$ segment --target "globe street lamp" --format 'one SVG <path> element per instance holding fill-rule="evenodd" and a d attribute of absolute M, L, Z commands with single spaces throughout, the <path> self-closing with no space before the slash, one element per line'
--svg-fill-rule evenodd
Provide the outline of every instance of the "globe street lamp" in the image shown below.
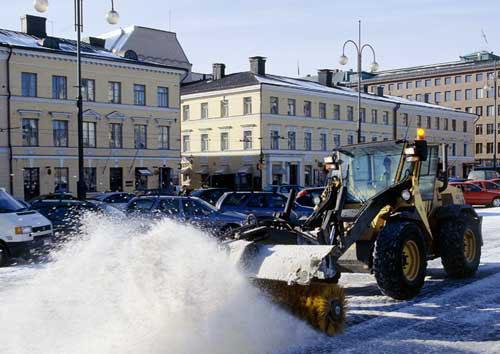
<path fill-rule="evenodd" d="M 361 86 L 362 64 L 362 54 L 364 49 L 368 48 L 372 51 L 373 57 L 373 61 L 370 66 L 371 73 L 377 71 L 380 65 L 376 61 L 376 57 L 375 52 L 373 48 L 370 44 L 361 45 L 361 22 L 359 19 L 358 24 L 358 43 L 352 40 L 348 40 L 344 42 L 342 50 L 342 54 L 339 59 L 339 63 L 342 65 L 346 65 L 349 59 L 345 54 L 345 48 L 348 43 L 350 43 L 355 47 L 357 54 L 357 72 L 358 76 L 357 80 L 358 98 L 358 123 L 357 140 L 359 144 L 361 141 L 361 126 L 362 122 L 361 117 Z"/>
<path fill-rule="evenodd" d="M 77 101 L 78 117 L 77 121 L 78 139 L 78 170 L 77 193 L 78 200 L 86 200 L 86 188 L 84 170 L 83 128 L 83 109 L 82 86 L 81 44 L 81 34 L 83 30 L 83 14 L 82 10 L 83 0 L 74 0 L 75 22 L 75 30 L 77 33 L 77 46 L 76 50 L 77 58 L 77 86 L 78 92 Z M 111 0 L 111 9 L 106 16 L 107 22 L 113 25 L 118 23 L 119 19 L 119 15 L 114 8 L 114 1 Z M 34 6 L 35 10 L 41 13 L 47 12 L 49 5 L 48 0 L 34 0 Z"/>

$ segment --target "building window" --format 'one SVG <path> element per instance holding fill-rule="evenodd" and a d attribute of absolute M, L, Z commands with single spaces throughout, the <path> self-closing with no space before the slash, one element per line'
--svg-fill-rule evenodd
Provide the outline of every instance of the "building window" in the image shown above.
<path fill-rule="evenodd" d="M 445 85 L 450 85 L 451 83 L 451 77 L 445 77 Z"/>
<path fill-rule="evenodd" d="M 476 133 L 474 134 L 478 135 L 482 135 L 483 133 L 483 125 L 481 124 L 477 124 L 475 130 Z"/>
<path fill-rule="evenodd" d="M 250 97 L 244 97 L 243 99 L 244 111 L 244 115 L 248 115 L 252 114 L 252 98 Z"/>
<path fill-rule="evenodd" d="M 323 119 L 326 119 L 326 104 L 320 102 L 319 105 L 319 117 Z"/>
<path fill-rule="evenodd" d="M 333 144 L 335 148 L 336 148 L 340 147 L 341 143 L 341 138 L 340 134 L 333 134 Z"/>
<path fill-rule="evenodd" d="M 415 83 L 415 87 L 418 88 L 422 87 L 422 81 L 420 80 L 416 80 Z"/>
<path fill-rule="evenodd" d="M 146 149 L 147 147 L 147 126 L 145 125 L 134 125 L 134 145 L 135 149 Z"/>
<path fill-rule="evenodd" d="M 322 151 L 326 151 L 327 149 L 327 134 L 325 133 L 320 133 L 320 150 Z"/>
<path fill-rule="evenodd" d="M 429 129 L 431 129 L 432 126 L 431 121 L 431 119 L 432 121 L 431 116 L 427 116 L 427 122 L 426 127 Z"/>
<path fill-rule="evenodd" d="M 465 75 L 465 82 L 472 82 L 472 75 L 468 74 L 469 75 Z"/>
<path fill-rule="evenodd" d="M 205 152 L 209 150 L 209 141 L 208 134 L 201 134 L 201 142 L 200 140 L 201 150 L 203 152 Z"/>
<path fill-rule="evenodd" d="M 484 98 L 484 92 L 483 88 L 476 88 L 476 99 L 480 99 Z"/>
<path fill-rule="evenodd" d="M 275 130 L 272 130 L 271 133 L 271 149 L 274 150 L 279 150 L 280 148 L 280 138 L 279 131 Z"/>
<path fill-rule="evenodd" d="M 170 127 L 168 126 L 160 126 L 159 129 L 158 141 L 159 143 L 159 149 L 167 150 L 170 149 Z"/>
<path fill-rule="evenodd" d="M 423 95 L 421 94 L 416 94 L 415 99 L 420 102 L 423 101 Z"/>
<path fill-rule="evenodd" d="M 248 150 L 252 149 L 253 142 L 252 141 L 252 131 L 244 131 L 243 134 L 243 146 L 244 150 Z"/>
<path fill-rule="evenodd" d="M 296 114 L 296 100 L 294 99 L 288 99 L 288 113 L 287 111 L 288 116 L 295 116 Z"/>
<path fill-rule="evenodd" d="M 157 95 L 158 107 L 162 107 L 166 108 L 169 107 L 169 89 L 166 87 L 158 87 L 157 90 Z"/>
<path fill-rule="evenodd" d="M 440 129 L 440 119 L 439 117 L 435 117 L 435 129 L 438 130 Z"/>
<path fill-rule="evenodd" d="M 371 112 L 371 120 L 372 124 L 378 124 L 378 111 L 376 109 L 372 109 Z"/>
<path fill-rule="evenodd" d="M 444 100 L 446 102 L 450 101 L 451 99 L 451 91 L 445 91 Z"/>
<path fill-rule="evenodd" d="M 23 72 L 21 75 L 21 86 L 22 96 L 27 97 L 36 97 L 37 95 L 37 74 L 35 73 L 31 73 Z"/>
<path fill-rule="evenodd" d="M 402 113 L 402 123 L 404 126 L 408 126 L 409 124 L 408 113 Z"/>
<path fill-rule="evenodd" d="M 351 134 L 347 136 L 347 143 L 348 145 L 352 145 L 354 142 L 354 136 Z"/>
<path fill-rule="evenodd" d="M 312 133 L 310 132 L 304 132 L 304 150 L 309 151 L 313 150 L 312 149 Z"/>
<path fill-rule="evenodd" d="M 148 187 L 148 177 L 150 174 L 147 169 L 143 168 L 135 168 L 135 186 L 136 190 L 146 190 Z"/>
<path fill-rule="evenodd" d="M 493 149 L 494 145 L 492 142 L 488 142 L 486 145 L 486 152 L 487 154 L 491 154 L 493 153 Z"/>
<path fill-rule="evenodd" d="M 452 143 L 451 146 L 451 154 L 452 156 L 456 156 L 456 143 Z"/>
<path fill-rule="evenodd" d="M 417 115 L 417 127 L 420 127 L 418 128 L 422 127 L 422 117 L 421 115 Z"/>
<path fill-rule="evenodd" d="M 288 131 L 288 149 L 291 150 L 296 150 L 296 132 L 294 131 Z"/>
<path fill-rule="evenodd" d="M 53 142 L 55 147 L 67 147 L 68 145 L 68 122 L 64 120 L 54 120 L 52 121 L 53 133 Z"/>
<path fill-rule="evenodd" d="M 190 114 L 190 106 L 188 105 L 183 105 L 183 110 L 182 117 L 183 121 L 185 121 L 189 120 Z"/>
<path fill-rule="evenodd" d="M 333 107 L 333 119 L 336 120 L 340 120 L 340 105 L 334 104 Z"/>
<path fill-rule="evenodd" d="M 467 132 L 468 130 L 468 126 L 467 121 L 463 121 L 463 132 Z"/>
<path fill-rule="evenodd" d="M 437 86 L 441 85 L 441 78 L 435 78 L 434 83 L 435 86 Z"/>
<path fill-rule="evenodd" d="M 143 106 L 146 105 L 146 98 L 145 85 L 138 84 L 134 84 L 133 86 L 134 98 L 134 105 L 139 105 Z"/>
<path fill-rule="evenodd" d="M 359 143 L 365 143 L 366 141 L 366 136 L 362 135 L 361 137 L 360 135 L 360 139 Z"/>
<path fill-rule="evenodd" d="M 397 89 L 399 90 L 403 89 L 403 83 L 397 83 Z"/>
<path fill-rule="evenodd" d="M 65 193 L 69 192 L 69 187 L 68 183 L 69 175 L 69 169 L 66 167 L 55 167 L 54 170 L 54 192 L 57 193 Z"/>
<path fill-rule="evenodd" d="M 121 148 L 123 147 L 122 143 L 123 139 L 123 128 L 121 123 L 110 123 L 109 127 L 110 131 L 110 148 Z"/>
<path fill-rule="evenodd" d="M 481 106 L 476 106 L 476 114 L 480 116 L 484 115 L 483 114 L 483 107 Z"/>
<path fill-rule="evenodd" d="M 352 121 L 354 120 L 354 110 L 353 106 L 347 106 L 347 120 Z"/>
<path fill-rule="evenodd" d="M 372 142 L 377 142 L 378 140 L 379 139 L 375 136 L 374 135 L 371 139 Z"/>
<path fill-rule="evenodd" d="M 54 76 L 56 75 L 52 76 L 52 98 L 55 99 L 67 99 L 67 78 L 64 76 Z"/>
<path fill-rule="evenodd" d="M 486 115 L 489 116 L 494 116 L 495 111 L 494 110 L 495 107 L 492 105 L 488 105 L 486 108 Z"/>
<path fill-rule="evenodd" d="M 468 145 L 465 143 L 463 145 L 463 156 L 467 156 Z"/>
<path fill-rule="evenodd" d="M 476 81 L 482 81 L 483 79 L 483 74 L 481 73 L 477 73 L 476 76 Z"/>
<path fill-rule="evenodd" d="M 483 150 L 483 144 L 481 143 L 476 143 L 476 154 L 482 154 Z"/>
<path fill-rule="evenodd" d="M 365 123 L 366 121 L 366 110 L 365 108 L 361 108 L 360 115 L 361 122 Z"/>
<path fill-rule="evenodd" d="M 471 107 L 466 107 L 465 110 L 467 113 L 472 113 L 473 112 L 473 108 Z"/>
<path fill-rule="evenodd" d="M 303 112 L 304 116 L 307 117 L 311 117 L 311 101 L 304 101 Z"/>
<path fill-rule="evenodd" d="M 486 98 L 490 98 L 494 97 L 494 92 L 495 88 L 493 87 L 487 87 L 487 89 L 482 88 L 484 89 L 482 90 L 486 92 Z"/>
<path fill-rule="evenodd" d="M 462 77 L 460 76 L 455 76 L 455 84 L 460 84 L 462 81 Z"/>
<path fill-rule="evenodd" d="M 472 89 L 466 89 L 465 92 L 465 100 L 471 100 L 472 98 Z"/>
<path fill-rule="evenodd" d="M 441 92 L 435 92 L 434 95 L 434 102 L 437 104 L 441 103 Z"/>
<path fill-rule="evenodd" d="M 84 167 L 84 179 L 86 187 L 86 191 L 89 192 L 96 192 L 96 187 L 97 183 L 96 176 L 96 168 L 94 167 Z"/>
<path fill-rule="evenodd" d="M 279 114 L 279 98 L 277 97 L 272 96 L 271 98 L 270 96 L 270 113 L 273 114 Z"/>
<path fill-rule="evenodd" d="M 425 87 L 431 87 L 432 85 L 432 80 L 430 79 L 426 79 L 425 82 Z"/>
<path fill-rule="evenodd" d="M 38 135 L 39 137 L 38 128 L 38 120 L 36 119 L 23 119 L 22 122 L 22 132 L 23 146 L 38 146 L 39 142 L 39 140 Z"/>
<path fill-rule="evenodd" d="M 221 100 L 220 103 L 221 117 L 228 117 L 229 115 L 228 100 Z"/>
<path fill-rule="evenodd" d="M 457 126 L 456 122 L 457 123 L 455 119 L 452 119 L 452 131 L 456 131 L 456 126 Z"/>
<path fill-rule="evenodd" d="M 94 122 L 83 122 L 83 146 L 87 148 L 95 148 L 96 146 L 96 123 Z"/>
<path fill-rule="evenodd" d="M 494 125 L 492 124 L 487 124 L 486 127 L 486 134 L 488 135 L 492 135 L 494 132 Z"/>
<path fill-rule="evenodd" d="M 444 118 L 444 130 L 449 130 L 449 126 L 448 122 L 449 122 L 448 118 Z"/>
<path fill-rule="evenodd" d="M 190 147 L 190 136 L 188 135 L 184 135 L 182 138 L 182 146 L 183 152 L 187 152 L 191 150 Z"/>
<path fill-rule="evenodd" d="M 413 83 L 409 81 L 409 82 L 406 83 L 406 88 L 408 89 L 412 89 L 413 87 Z"/>
<path fill-rule="evenodd" d="M 201 103 L 200 107 L 201 115 L 201 119 L 207 119 L 208 117 L 208 103 Z"/>
<path fill-rule="evenodd" d="M 455 101 L 459 101 L 462 100 L 462 91 L 460 90 L 455 90 L 454 95 L 455 93 Z"/>
<path fill-rule="evenodd" d="M 388 84 L 388 89 L 389 93 L 393 91 L 394 87 L 394 84 Z"/>
<path fill-rule="evenodd" d="M 227 132 L 222 132 L 220 135 L 220 147 L 221 151 L 225 151 L 229 150 L 229 133 Z"/>
<path fill-rule="evenodd" d="M 389 113 L 388 111 L 384 111 L 383 114 L 383 124 L 388 125 L 389 123 Z"/>
<path fill-rule="evenodd" d="M 85 101 L 94 102 L 95 100 L 95 80 L 91 79 L 83 79 L 82 82 L 82 99 Z"/>
<path fill-rule="evenodd" d="M 121 104 L 121 83 L 119 82 L 110 81 L 109 83 L 108 81 L 108 99 L 109 103 L 120 104 Z"/>

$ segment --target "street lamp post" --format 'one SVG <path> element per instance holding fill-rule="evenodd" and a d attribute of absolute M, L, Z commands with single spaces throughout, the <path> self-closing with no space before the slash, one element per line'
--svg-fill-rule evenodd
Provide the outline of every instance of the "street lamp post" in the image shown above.
<path fill-rule="evenodd" d="M 74 0 L 75 24 L 75 30 L 77 33 L 77 47 L 76 51 L 77 59 L 77 87 L 78 91 L 77 100 L 77 108 L 78 112 L 77 117 L 78 143 L 78 170 L 77 193 L 78 200 L 86 200 L 86 188 L 84 172 L 84 160 L 83 137 L 83 109 L 82 86 L 81 44 L 81 34 L 83 30 L 83 13 L 82 8 L 83 4 L 83 0 Z M 114 8 L 114 0 L 111 0 L 111 10 L 107 13 L 106 18 L 108 23 L 113 25 L 118 23 L 119 19 L 119 14 Z M 42 13 L 47 11 L 49 6 L 48 0 L 34 0 L 34 7 L 37 11 Z"/>
<path fill-rule="evenodd" d="M 348 43 L 351 43 L 355 48 L 357 52 L 357 70 L 358 76 L 357 80 L 358 100 L 358 123 L 357 140 L 359 144 L 361 141 L 361 126 L 362 122 L 361 117 L 361 86 L 362 64 L 362 53 L 365 48 L 370 48 L 373 54 L 373 61 L 370 66 L 371 72 L 377 71 L 379 66 L 376 60 L 375 52 L 373 48 L 370 44 L 361 44 L 361 19 L 358 22 L 358 43 L 352 40 L 348 40 L 344 42 L 342 50 L 342 55 L 340 56 L 339 63 L 342 65 L 346 65 L 348 61 L 348 58 L 345 54 L 345 48 Z M 365 117 L 366 120 L 366 114 Z"/>
<path fill-rule="evenodd" d="M 497 94 L 498 86 L 498 81 L 497 62 L 495 58 L 494 65 L 494 70 L 493 74 L 492 81 L 493 86 L 486 84 L 484 88 L 487 92 L 492 88 L 494 97 L 494 127 L 493 131 L 494 135 L 493 152 L 493 167 L 496 172 L 497 168 L 497 138 L 498 130 L 497 121 L 498 109 L 497 100 L 498 92 Z M 490 81 L 488 77 L 488 84 Z"/>

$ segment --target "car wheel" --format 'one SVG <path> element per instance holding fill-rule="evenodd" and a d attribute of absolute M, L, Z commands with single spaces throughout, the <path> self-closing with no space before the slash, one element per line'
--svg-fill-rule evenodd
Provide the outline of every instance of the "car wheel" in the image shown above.
<path fill-rule="evenodd" d="M 500 198 L 498 197 L 494 199 L 493 198 L 492 205 L 494 207 L 500 207 Z"/>

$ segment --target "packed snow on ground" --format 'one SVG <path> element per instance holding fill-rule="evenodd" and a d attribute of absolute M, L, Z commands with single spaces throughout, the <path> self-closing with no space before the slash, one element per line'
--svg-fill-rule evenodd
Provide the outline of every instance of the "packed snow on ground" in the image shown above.
<path fill-rule="evenodd" d="M 237 270 L 217 253 L 215 246 L 191 228 L 169 222 L 160 223 L 147 232 L 129 221 L 94 220 L 85 234 L 85 239 L 68 248 L 51 263 L 39 265 L 21 265 L 0 269 L 0 353 L 148 353 L 182 354 L 187 353 L 311 354 L 321 353 L 500 353 L 500 208 L 478 209 L 483 218 L 483 253 L 480 269 L 475 279 L 447 280 L 439 260 L 430 262 L 426 282 L 421 294 L 412 301 L 396 301 L 381 295 L 372 276 L 365 274 L 344 274 L 340 280 L 348 295 L 348 319 L 344 334 L 329 338 L 313 331 L 301 322 L 269 303 L 247 284 Z"/>

